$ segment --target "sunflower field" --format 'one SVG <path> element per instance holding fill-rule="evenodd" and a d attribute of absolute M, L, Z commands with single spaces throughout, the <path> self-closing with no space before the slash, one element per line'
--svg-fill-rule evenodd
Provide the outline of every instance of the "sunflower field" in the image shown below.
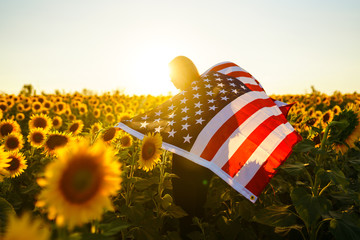
<path fill-rule="evenodd" d="M 179 232 L 179 219 L 188 214 L 174 203 L 172 195 L 172 178 L 178 177 L 171 171 L 172 153 L 160 149 L 162 139 L 159 135 L 148 135 L 141 141 L 114 127 L 119 122 L 145 112 L 166 101 L 172 96 L 130 96 L 116 92 L 99 95 L 86 91 L 75 93 L 36 94 L 30 86 L 25 86 L 19 94 L 0 94 L 0 239 L 75 239 L 182 239 Z M 193 222 L 198 230 L 188 234 L 190 239 L 360 239 L 360 93 L 344 94 L 337 92 L 328 96 L 313 89 L 312 93 L 300 95 L 282 95 L 270 97 L 288 103 L 294 103 L 288 115 L 288 120 L 301 135 L 303 140 L 295 146 L 291 155 L 279 169 L 254 205 L 216 176 L 211 180 L 207 197 L 205 217 L 201 219 L 194 217 Z"/>

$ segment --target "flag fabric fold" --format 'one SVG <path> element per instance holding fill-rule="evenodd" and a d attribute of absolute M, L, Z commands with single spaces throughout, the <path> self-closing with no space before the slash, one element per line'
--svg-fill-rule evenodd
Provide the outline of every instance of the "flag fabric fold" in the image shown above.
<path fill-rule="evenodd" d="M 116 126 L 136 137 L 141 139 L 149 132 L 155 132 L 161 134 L 163 141 L 163 148 L 188 159 L 211 170 L 237 191 L 254 203 L 261 192 L 266 186 L 276 172 L 276 168 L 284 162 L 292 151 L 293 146 L 302 139 L 293 128 L 275 101 L 267 96 L 259 83 L 248 74 L 242 73 L 237 69 L 230 75 L 220 70 L 215 67 L 203 74 L 198 81 L 193 82 L 191 86 L 155 108 L 131 119 L 120 122 Z M 228 66 L 229 67 L 238 68 L 238 66 Z"/>

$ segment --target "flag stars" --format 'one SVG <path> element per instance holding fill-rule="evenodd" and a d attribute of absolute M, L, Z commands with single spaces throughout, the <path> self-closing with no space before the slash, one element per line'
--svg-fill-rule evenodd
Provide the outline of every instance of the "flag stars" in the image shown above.
<path fill-rule="evenodd" d="M 209 91 L 205 94 L 211 96 L 213 95 L 213 92 L 211 91 Z"/>
<path fill-rule="evenodd" d="M 141 127 L 139 128 L 146 128 L 149 123 L 148 123 L 145 121 L 141 123 Z"/>
<path fill-rule="evenodd" d="M 207 84 L 206 83 L 205 88 L 211 88 L 213 86 L 211 84 Z"/>
<path fill-rule="evenodd" d="M 221 96 L 221 100 L 227 101 L 229 98 L 227 96 L 223 96 L 222 98 Z"/>
<path fill-rule="evenodd" d="M 221 89 L 220 92 L 220 93 L 225 94 L 227 91 L 225 89 Z"/>
<path fill-rule="evenodd" d="M 188 113 L 186 112 L 190 109 L 189 108 L 185 106 L 185 107 L 181 109 L 182 113 Z"/>
<path fill-rule="evenodd" d="M 208 103 L 214 103 L 216 101 L 213 99 L 208 99 Z"/>
<path fill-rule="evenodd" d="M 155 112 L 155 116 L 160 116 L 162 112 L 160 109 L 158 112 Z"/>
<path fill-rule="evenodd" d="M 202 81 L 206 82 L 210 82 L 211 81 L 207 78 L 206 78 Z"/>
<path fill-rule="evenodd" d="M 239 92 L 235 89 L 233 89 L 232 92 L 236 94 Z"/>
<path fill-rule="evenodd" d="M 184 139 L 184 144 L 186 142 L 190 143 L 190 139 L 192 138 L 192 135 L 191 137 L 188 133 L 187 136 L 183 137 Z"/>
<path fill-rule="evenodd" d="M 190 125 L 186 123 L 183 125 L 182 126 L 182 130 L 186 129 L 187 131 L 188 129 L 188 128 Z"/>
<path fill-rule="evenodd" d="M 194 114 L 197 115 L 201 115 L 203 112 L 201 109 L 199 110 Z"/>
<path fill-rule="evenodd" d="M 193 95 L 193 98 L 197 98 L 198 99 L 201 95 L 197 93 Z"/>
<path fill-rule="evenodd" d="M 233 87 L 237 86 L 233 83 L 228 84 Z"/>
<path fill-rule="evenodd" d="M 212 106 L 210 106 L 209 109 L 215 111 L 216 108 L 218 108 L 214 105 Z"/>
<path fill-rule="evenodd" d="M 185 99 L 180 100 L 181 104 L 185 104 L 188 99 L 187 98 L 183 98 Z"/>
<path fill-rule="evenodd" d="M 218 81 L 222 81 L 222 79 L 221 78 L 217 78 L 214 80 Z"/>
<path fill-rule="evenodd" d="M 172 104 L 172 105 L 168 107 L 168 110 L 171 111 L 176 107 Z"/>
<path fill-rule="evenodd" d="M 174 112 L 170 114 L 169 117 L 170 118 L 174 118 L 175 114 Z"/>
<path fill-rule="evenodd" d="M 197 86 L 196 86 L 192 87 L 193 92 L 194 91 L 196 91 L 200 88 Z"/>
<path fill-rule="evenodd" d="M 167 137 L 174 137 L 174 134 L 177 132 L 173 130 L 175 129 L 173 129 L 167 133 L 170 135 Z"/>
<path fill-rule="evenodd" d="M 202 125 L 202 122 L 205 121 L 204 119 L 200 118 L 201 119 L 196 119 L 196 124 L 198 124 Z"/>
<path fill-rule="evenodd" d="M 169 121 L 168 124 L 169 126 L 173 126 L 174 123 L 177 123 L 173 120 Z"/>
<path fill-rule="evenodd" d="M 216 86 L 222 87 L 220 88 L 224 87 L 224 84 L 223 83 L 220 83 Z"/>
<path fill-rule="evenodd" d="M 186 116 L 182 118 L 182 121 L 187 121 L 189 118 L 189 116 Z"/>
<path fill-rule="evenodd" d="M 179 93 L 182 95 L 186 95 L 184 94 L 188 91 L 184 90 L 183 91 Z"/>
<path fill-rule="evenodd" d="M 159 127 L 155 128 L 155 133 L 158 132 L 159 134 L 162 128 L 161 126 L 157 126 Z"/>
<path fill-rule="evenodd" d="M 161 119 L 159 118 L 158 118 L 153 121 L 159 123 Z"/>
<path fill-rule="evenodd" d="M 149 118 L 146 114 L 145 116 L 141 117 L 142 120 L 147 120 Z"/>
<path fill-rule="evenodd" d="M 200 101 L 197 103 L 195 103 L 195 107 L 200 108 L 201 108 L 201 104 L 202 105 Z"/>

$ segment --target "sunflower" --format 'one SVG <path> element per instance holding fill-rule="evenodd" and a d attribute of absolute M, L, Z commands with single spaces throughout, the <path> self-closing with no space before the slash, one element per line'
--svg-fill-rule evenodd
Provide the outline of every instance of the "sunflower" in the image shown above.
<path fill-rule="evenodd" d="M 341 112 L 341 108 L 337 105 L 332 108 L 334 115 L 336 115 L 340 113 Z"/>
<path fill-rule="evenodd" d="M 31 146 L 37 148 L 41 147 L 45 142 L 46 138 L 46 132 L 44 129 L 40 128 L 33 128 L 35 129 L 31 129 L 27 138 Z"/>
<path fill-rule="evenodd" d="M 9 152 L 9 157 L 10 161 L 9 162 L 8 161 L 9 165 L 6 169 L 9 173 L 12 178 L 19 176 L 27 167 L 27 162 L 23 153 L 19 152 Z"/>
<path fill-rule="evenodd" d="M 85 104 L 81 104 L 79 107 L 79 111 L 80 115 L 83 115 L 87 113 L 88 112 L 87 105 Z"/>
<path fill-rule="evenodd" d="M 110 198 L 110 196 L 116 194 L 120 188 L 121 180 L 121 176 L 120 164 L 116 158 L 114 149 L 108 146 L 101 141 L 94 142 L 94 145 L 90 145 L 88 139 L 83 139 L 78 142 L 61 149 L 58 153 L 58 157 L 45 168 L 44 178 L 37 180 L 40 186 L 44 187 L 39 196 L 36 205 L 39 207 L 46 207 L 48 211 L 48 219 L 56 219 L 56 223 L 60 226 L 66 224 L 71 229 L 75 226 L 81 225 L 95 219 L 100 219 L 104 210 L 113 210 Z"/>
<path fill-rule="evenodd" d="M 32 103 L 32 111 L 34 112 L 38 112 L 42 111 L 42 104 L 40 102 L 36 101 Z"/>
<path fill-rule="evenodd" d="M 96 107 L 93 111 L 93 114 L 95 118 L 99 118 L 101 115 L 101 110 L 97 108 Z"/>
<path fill-rule="evenodd" d="M 125 133 L 119 138 L 119 141 L 120 147 L 126 148 L 132 146 L 133 140 L 131 136 L 129 134 Z"/>
<path fill-rule="evenodd" d="M 2 112 L 7 112 L 8 108 L 8 106 L 6 102 L 0 102 L 0 110 L 4 111 Z"/>
<path fill-rule="evenodd" d="M 65 113 L 66 108 L 66 104 L 63 102 L 56 102 L 55 104 L 56 114 L 60 115 L 64 113 Z"/>
<path fill-rule="evenodd" d="M 22 239 L 33 240 L 46 240 L 50 239 L 50 231 L 48 227 L 46 227 L 40 218 L 33 218 L 29 212 L 25 212 L 20 218 L 15 215 L 10 215 L 9 219 L 4 236 L 0 239 L 7 240 L 18 240 Z"/>
<path fill-rule="evenodd" d="M 49 155 L 55 154 L 56 151 L 61 148 L 67 145 L 71 140 L 71 139 L 70 135 L 62 132 L 55 131 L 49 133 L 43 145 L 45 153 L 46 153 Z"/>
<path fill-rule="evenodd" d="M 323 114 L 321 117 L 321 123 L 324 125 L 326 125 L 332 121 L 334 117 L 334 112 L 330 109 L 328 110 L 324 113 Z"/>
<path fill-rule="evenodd" d="M 355 142 L 359 139 L 360 135 L 360 118 L 359 113 L 354 112 L 352 109 L 346 109 L 334 116 L 333 121 L 344 124 L 339 125 L 335 125 L 331 127 L 330 132 L 329 141 L 334 143 L 334 148 L 336 152 L 340 152 L 344 154 L 351 148 L 356 147 Z"/>
<path fill-rule="evenodd" d="M 3 117 L 3 112 L 0 108 L 0 121 Z"/>
<path fill-rule="evenodd" d="M 10 134 L 5 137 L 4 138 L 4 146 L 7 151 L 18 151 L 23 148 L 24 141 L 23 138 L 22 134 L 18 133 L 15 132 Z"/>
<path fill-rule="evenodd" d="M 48 109 L 46 110 L 50 110 L 53 106 L 53 103 L 51 101 L 45 100 L 43 103 L 43 108 Z"/>
<path fill-rule="evenodd" d="M 109 114 L 106 114 L 105 119 L 107 122 L 111 124 L 112 122 L 113 124 L 115 120 L 115 116 L 111 113 L 107 113 Z"/>
<path fill-rule="evenodd" d="M 68 131 L 74 135 L 76 135 L 80 133 L 81 133 L 82 129 L 83 129 L 84 125 L 82 120 L 77 120 L 73 121 L 70 125 L 69 124 Z"/>
<path fill-rule="evenodd" d="M 161 150 L 162 142 L 162 138 L 160 134 L 148 133 L 148 135 L 145 135 L 142 141 L 142 144 L 140 153 L 139 164 L 139 168 L 141 168 L 146 171 L 152 170 L 156 163 L 160 161 Z"/>
<path fill-rule="evenodd" d="M 117 138 L 119 134 L 119 129 L 114 127 L 109 127 L 103 131 L 101 135 L 101 138 L 104 142 L 109 143 L 114 142 Z"/>
<path fill-rule="evenodd" d="M 23 112 L 25 108 L 23 104 L 22 103 L 18 103 L 16 106 L 17 112 Z"/>
<path fill-rule="evenodd" d="M 95 123 L 91 126 L 90 131 L 91 136 L 95 136 L 98 132 L 98 131 L 102 129 L 102 127 L 100 123 Z"/>
<path fill-rule="evenodd" d="M 9 134 L 17 132 L 20 132 L 20 126 L 16 121 L 9 119 L 8 119 L 0 122 L 0 139 L 3 138 Z"/>
<path fill-rule="evenodd" d="M 52 121 L 52 124 L 55 129 L 58 129 L 62 126 L 63 122 L 62 118 L 59 116 L 55 116 Z"/>
<path fill-rule="evenodd" d="M 4 150 L 4 146 L 0 146 L 0 183 L 2 180 L 3 176 L 8 175 L 7 167 L 11 166 L 9 164 L 10 160 L 9 157 L 9 153 L 5 151 Z"/>
<path fill-rule="evenodd" d="M 20 112 L 16 114 L 16 120 L 19 121 L 23 121 L 25 119 L 25 115 L 22 113 Z"/>
<path fill-rule="evenodd" d="M 120 122 L 127 120 L 130 120 L 131 119 L 131 115 L 126 113 L 122 113 L 124 114 L 119 115 L 118 120 Z"/>
<path fill-rule="evenodd" d="M 42 114 L 38 114 L 32 115 L 29 121 L 29 128 L 30 130 L 34 128 L 42 128 L 46 131 L 48 131 L 50 130 L 52 126 L 52 122 L 49 116 L 41 113 Z"/>

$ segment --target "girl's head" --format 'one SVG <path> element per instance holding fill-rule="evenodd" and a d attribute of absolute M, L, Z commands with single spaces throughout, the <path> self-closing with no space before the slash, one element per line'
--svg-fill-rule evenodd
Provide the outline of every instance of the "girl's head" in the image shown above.
<path fill-rule="evenodd" d="M 190 86 L 193 81 L 197 80 L 200 76 L 196 67 L 192 61 L 188 58 L 184 56 L 176 56 L 169 64 L 171 81 L 172 81 L 176 88 L 183 90 Z"/>

